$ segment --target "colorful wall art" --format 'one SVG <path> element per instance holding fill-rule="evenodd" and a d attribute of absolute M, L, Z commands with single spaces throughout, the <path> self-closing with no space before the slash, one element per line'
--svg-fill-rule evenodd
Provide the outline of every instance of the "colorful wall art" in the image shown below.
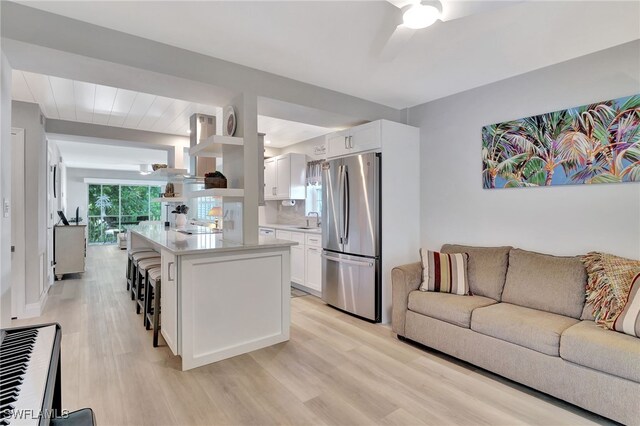
<path fill-rule="evenodd" d="M 486 126 L 482 130 L 483 188 L 505 188 L 562 185 L 632 182 L 640 182 L 640 95 L 636 95 Z"/>

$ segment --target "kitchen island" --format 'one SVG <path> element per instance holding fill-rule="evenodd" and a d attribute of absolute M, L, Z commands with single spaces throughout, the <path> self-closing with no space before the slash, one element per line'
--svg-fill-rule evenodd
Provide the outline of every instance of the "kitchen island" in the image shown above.
<path fill-rule="evenodd" d="M 224 240 L 221 233 L 211 233 L 204 227 L 190 235 L 165 227 L 161 224 L 139 225 L 130 230 L 129 249 L 149 247 L 161 253 L 161 333 L 173 354 L 181 356 L 181 366 L 183 371 L 289 340 L 290 312 L 290 248 L 295 242 L 266 238 L 253 245 L 248 245 Z"/>

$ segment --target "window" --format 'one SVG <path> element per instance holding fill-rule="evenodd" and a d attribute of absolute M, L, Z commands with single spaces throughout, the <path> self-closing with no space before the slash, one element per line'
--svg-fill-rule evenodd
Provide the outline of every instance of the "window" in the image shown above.
<path fill-rule="evenodd" d="M 162 190 L 161 186 L 138 185 L 98 184 L 90 184 L 88 188 L 88 225 L 89 243 L 115 243 L 117 239 L 117 234 L 145 220 L 160 220 L 161 214 L 161 203 L 150 202 L 154 198 L 159 197 Z"/>
<path fill-rule="evenodd" d="M 320 217 L 322 213 L 322 185 L 307 185 L 306 189 L 305 212 L 305 216 L 309 216 L 310 212 L 317 212 Z"/>
<path fill-rule="evenodd" d="M 222 197 L 198 197 L 197 200 L 197 211 L 195 216 L 199 220 L 207 221 L 212 222 L 217 218 L 219 218 L 222 214 Z"/>

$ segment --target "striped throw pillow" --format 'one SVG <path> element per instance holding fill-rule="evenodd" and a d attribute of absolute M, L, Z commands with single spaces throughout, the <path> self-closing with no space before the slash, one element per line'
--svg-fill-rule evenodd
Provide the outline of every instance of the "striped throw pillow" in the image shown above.
<path fill-rule="evenodd" d="M 419 290 L 424 291 L 428 291 L 450 293 L 460 295 L 469 295 L 469 286 L 467 274 L 468 253 L 454 253 L 448 254 L 420 249 L 423 271 L 423 280 Z"/>
<path fill-rule="evenodd" d="M 640 272 L 633 279 L 626 300 L 624 307 L 615 320 L 614 325 L 614 330 L 628 334 L 633 336 L 640 337 Z"/>

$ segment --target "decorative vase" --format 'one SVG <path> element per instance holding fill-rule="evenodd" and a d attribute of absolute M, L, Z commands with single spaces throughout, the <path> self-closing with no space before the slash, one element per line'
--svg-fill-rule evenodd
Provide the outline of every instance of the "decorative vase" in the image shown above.
<path fill-rule="evenodd" d="M 185 214 L 176 214 L 175 223 L 177 228 L 185 227 L 187 223 L 187 219 Z"/>

